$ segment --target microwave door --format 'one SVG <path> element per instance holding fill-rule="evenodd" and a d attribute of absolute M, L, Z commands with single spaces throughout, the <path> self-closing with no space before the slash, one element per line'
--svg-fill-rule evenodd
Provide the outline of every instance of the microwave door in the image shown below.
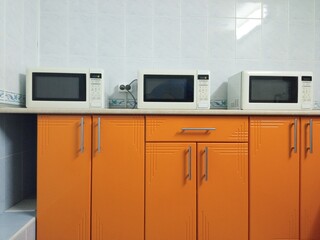
<path fill-rule="evenodd" d="M 33 81 L 32 88 L 33 86 L 32 96 L 33 101 L 50 101 L 61 102 L 65 101 L 70 102 L 70 101 L 79 102 L 85 102 L 87 89 L 86 88 L 86 74 L 79 74 L 57 73 L 33 73 Z"/>
<path fill-rule="evenodd" d="M 285 76 L 250 76 L 249 89 L 249 103 L 266 104 L 264 103 L 281 104 L 298 104 L 298 77 Z"/>
<path fill-rule="evenodd" d="M 179 76 L 157 75 L 146 75 L 144 81 L 144 102 L 162 102 L 166 103 L 173 102 L 194 102 L 194 76 Z"/>

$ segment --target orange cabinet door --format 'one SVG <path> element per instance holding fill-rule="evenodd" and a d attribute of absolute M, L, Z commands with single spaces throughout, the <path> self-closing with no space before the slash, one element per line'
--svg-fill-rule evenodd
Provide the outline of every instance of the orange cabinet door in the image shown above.
<path fill-rule="evenodd" d="M 97 117 L 93 117 L 93 131 L 92 190 L 92 239 L 101 240 L 103 239 L 108 240 L 114 239 L 119 240 L 144 240 L 144 135 L 144 116 L 109 116 Z"/>
<path fill-rule="evenodd" d="M 302 118 L 301 123 L 301 196 L 301 215 L 300 228 L 301 240 L 309 240 L 320 239 L 320 169 L 320 118 Z"/>
<path fill-rule="evenodd" d="M 198 145 L 198 236 L 198 240 L 218 240 L 222 239 L 227 240 L 248 240 L 248 143 L 203 143 Z"/>
<path fill-rule="evenodd" d="M 250 240 L 290 239 L 299 239 L 299 141 L 299 119 L 291 117 L 251 117 L 250 122 L 250 182 L 249 186 L 250 198 Z"/>
<path fill-rule="evenodd" d="M 91 116 L 70 116 L 38 115 L 38 132 L 37 193 L 37 239 L 55 240 L 86 239 L 90 239 L 90 215 L 91 169 Z"/>
<path fill-rule="evenodd" d="M 178 240 L 183 239 L 192 240 L 196 240 L 196 148 L 196 143 L 146 143 L 146 217 L 145 221 L 146 233 L 146 240 Z"/>

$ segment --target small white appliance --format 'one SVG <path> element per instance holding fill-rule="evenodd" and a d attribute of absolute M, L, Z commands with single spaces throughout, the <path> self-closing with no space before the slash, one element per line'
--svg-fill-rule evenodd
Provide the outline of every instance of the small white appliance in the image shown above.
<path fill-rule="evenodd" d="M 139 71 L 138 80 L 138 108 L 143 109 L 210 109 L 210 71 L 206 70 L 143 70 Z"/>
<path fill-rule="evenodd" d="M 271 109 L 269 110 L 278 109 L 286 110 L 313 109 L 313 76 L 312 72 L 296 71 L 243 71 L 237 74 L 236 74 L 228 79 L 228 109 L 249 109 L 258 110 Z"/>
<path fill-rule="evenodd" d="M 80 69 L 58 68 L 33 68 L 27 69 L 26 82 L 26 107 L 29 108 L 105 108 L 105 94 L 103 74 L 103 70 L 99 69 L 86 69 L 88 68 Z"/>

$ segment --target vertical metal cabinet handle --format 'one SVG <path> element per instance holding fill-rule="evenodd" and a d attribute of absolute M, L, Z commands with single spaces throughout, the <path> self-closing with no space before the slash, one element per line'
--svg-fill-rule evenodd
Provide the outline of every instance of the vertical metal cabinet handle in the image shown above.
<path fill-rule="evenodd" d="M 81 117 L 80 124 L 80 152 L 83 153 L 84 151 L 84 117 Z"/>
<path fill-rule="evenodd" d="M 205 155 L 205 180 L 208 181 L 208 147 L 205 147 L 204 151 Z"/>
<path fill-rule="evenodd" d="M 101 151 L 101 119 L 99 116 L 98 121 L 98 137 L 97 135 L 98 139 L 98 153 L 102 152 Z"/>
<path fill-rule="evenodd" d="M 313 153 L 313 121 L 311 118 L 309 121 L 309 125 L 310 129 L 309 132 L 310 130 L 309 134 L 310 148 L 309 146 L 310 153 Z"/>
<path fill-rule="evenodd" d="M 190 145 L 188 148 L 188 179 L 191 180 L 192 178 L 192 165 L 191 167 L 192 159 L 192 149 Z"/>
<path fill-rule="evenodd" d="M 295 119 L 294 120 L 294 145 L 293 150 L 294 148 L 294 153 L 297 153 L 297 121 L 299 120 Z"/>

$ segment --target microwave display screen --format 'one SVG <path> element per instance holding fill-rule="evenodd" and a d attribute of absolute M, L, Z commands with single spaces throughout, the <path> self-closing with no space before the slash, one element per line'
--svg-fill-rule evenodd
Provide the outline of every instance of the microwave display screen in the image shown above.
<path fill-rule="evenodd" d="M 33 80 L 33 97 L 32 95 L 33 100 L 54 101 L 86 101 L 86 74 L 80 74 L 58 73 L 33 73 L 32 82 Z"/>
<path fill-rule="evenodd" d="M 149 102 L 194 102 L 194 75 L 144 75 L 144 101 Z"/>
<path fill-rule="evenodd" d="M 298 77 L 268 76 L 250 76 L 249 102 L 256 103 L 298 103 Z"/>

